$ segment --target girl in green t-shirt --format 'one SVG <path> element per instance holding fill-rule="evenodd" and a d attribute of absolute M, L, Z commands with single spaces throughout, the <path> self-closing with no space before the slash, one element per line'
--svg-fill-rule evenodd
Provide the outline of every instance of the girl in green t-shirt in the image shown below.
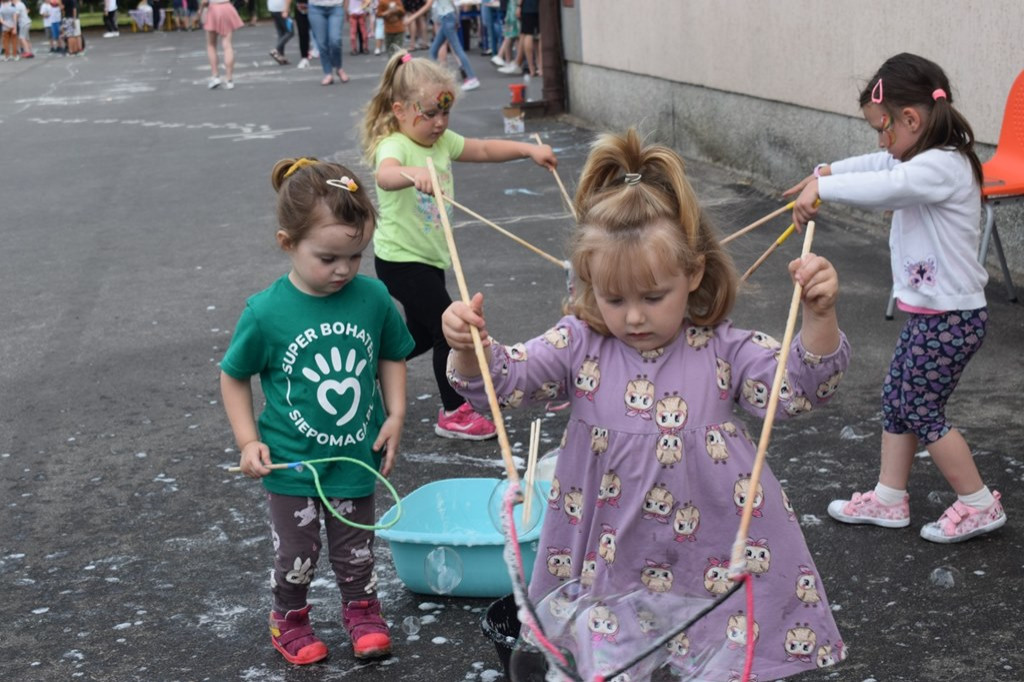
<path fill-rule="evenodd" d="M 278 194 L 278 244 L 291 258 L 290 272 L 248 299 L 220 368 L 223 403 L 240 452 L 240 472 L 262 481 L 267 493 L 275 552 L 272 586 L 273 604 L 269 622 L 273 646 L 292 664 L 309 664 L 327 657 L 327 646 L 312 633 L 307 595 L 321 548 L 321 518 L 326 531 L 330 560 L 343 598 L 343 619 L 357 659 L 387 655 L 392 647 L 375 588 L 373 544 L 375 470 L 386 477 L 394 465 L 406 410 L 406 358 L 414 343 L 383 284 L 358 273 L 362 255 L 374 233 L 377 212 L 351 171 L 340 165 L 308 159 L 285 159 L 275 166 L 271 181 Z M 256 421 L 251 378 L 258 373 L 266 404 Z M 309 471 L 295 468 L 269 469 L 270 463 L 302 463 L 317 470 L 320 489 Z M 344 456 L 358 463 L 335 461 L 308 462 Z"/>
<path fill-rule="evenodd" d="M 431 350 L 434 374 L 442 402 L 434 432 L 441 437 L 481 440 L 495 437 L 494 423 L 476 411 L 450 386 L 445 376 L 449 347 L 441 330 L 441 315 L 451 302 L 445 283 L 445 271 L 451 264 L 437 206 L 431 195 L 433 190 L 426 164 L 427 157 L 433 160 L 444 194 L 454 197 L 451 161 L 476 162 L 500 162 L 529 158 L 539 165 L 553 170 L 558 162 L 550 146 L 509 140 L 465 138 L 448 129 L 450 112 L 455 102 L 457 89 L 452 74 L 438 63 L 399 51 L 389 60 L 376 91 L 367 108 L 361 134 L 366 160 L 375 168 L 381 221 L 374 237 L 375 271 L 393 297 L 402 303 L 415 345 L 407 360 Z"/>

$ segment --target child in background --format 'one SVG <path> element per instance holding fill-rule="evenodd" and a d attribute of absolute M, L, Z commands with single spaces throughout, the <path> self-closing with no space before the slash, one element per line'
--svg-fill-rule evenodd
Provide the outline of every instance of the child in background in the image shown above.
<path fill-rule="evenodd" d="M 449 349 L 440 326 L 441 315 L 452 301 L 445 286 L 445 271 L 452 265 L 437 210 L 450 210 L 450 206 L 438 207 L 430 195 L 433 190 L 425 159 L 432 158 L 445 195 L 454 197 L 452 162 L 499 162 L 527 158 L 546 168 L 554 168 L 558 162 L 550 146 L 507 140 L 465 138 L 448 129 L 450 112 L 457 96 L 452 74 L 435 62 L 400 51 L 390 58 L 367 110 L 361 132 L 361 140 L 367 161 L 375 168 L 381 221 L 374 239 L 376 273 L 396 299 L 403 304 L 409 329 L 416 342 L 409 359 L 431 350 L 433 367 L 443 406 L 439 412 L 434 432 L 441 437 L 481 440 L 495 437 L 495 427 L 487 418 L 473 410 L 448 384 L 444 373 Z"/>
<path fill-rule="evenodd" d="M 384 41 L 384 52 L 389 56 L 402 49 L 405 35 L 405 25 L 403 21 L 405 10 L 401 0 L 380 0 L 377 7 L 377 21 L 383 23 Z"/>
<path fill-rule="evenodd" d="M 1 0 L 0 5 L 0 36 L 2 36 L 2 55 L 0 61 L 19 60 L 18 49 L 18 12 L 12 0 Z"/>
<path fill-rule="evenodd" d="M 385 33 L 384 28 L 384 18 L 378 15 L 377 11 L 379 3 L 375 1 L 372 5 L 371 11 L 374 39 L 375 42 L 374 53 L 377 57 L 381 54 L 384 44 Z"/>
<path fill-rule="evenodd" d="M 221 385 L 225 409 L 240 452 L 240 468 L 245 475 L 262 479 L 267 490 L 275 557 L 272 580 L 273 608 L 270 615 L 271 643 L 289 663 L 304 665 L 326 658 L 327 646 L 312 633 L 307 595 L 321 549 L 321 521 L 325 528 L 331 562 L 342 597 L 344 623 L 357 658 L 379 657 L 390 653 L 390 639 L 377 597 L 373 555 L 374 532 L 346 524 L 325 509 L 309 471 L 266 468 L 272 462 L 296 462 L 340 456 L 357 459 L 387 477 L 395 463 L 406 407 L 406 371 L 404 359 L 414 344 L 386 290 L 379 282 L 358 273 L 361 259 L 375 229 L 375 211 L 369 196 L 346 167 L 313 159 L 284 159 L 272 171 L 272 183 L 278 194 L 276 240 L 292 261 L 291 271 L 248 300 L 221 365 Z M 374 474 L 348 462 L 325 462 L 316 465 L 323 490 L 336 513 L 357 524 L 374 525 Z M 254 415 L 251 377 L 258 374 L 266 403 L 257 425 Z"/>
<path fill-rule="evenodd" d="M 369 24 L 367 11 L 370 6 L 370 0 L 347 0 L 347 15 L 350 31 L 350 43 L 352 55 L 369 53 Z"/>
<path fill-rule="evenodd" d="M 735 298 L 737 282 L 732 263 L 702 212 L 676 152 L 662 145 L 645 145 L 632 129 L 624 136 L 604 135 L 595 143 L 583 168 L 575 201 L 579 221 L 570 242 L 570 258 L 578 279 L 569 314 L 540 336 L 509 348 L 488 337 L 480 292 L 469 305 L 455 301 L 443 315 L 443 329 L 452 349 L 449 381 L 476 406 L 487 403 L 469 327 L 479 328 L 499 403 L 511 406 L 569 400 L 571 413 L 557 465 L 528 595 L 534 603 L 568 580 L 578 579 L 588 604 L 635 593 L 654 594 L 669 611 L 673 598 L 724 593 L 707 575 L 713 566 L 724 581 L 745 495 L 757 495 L 748 548 L 757 590 L 755 678 L 769 681 L 815 669 L 815 656 L 802 647 L 807 640 L 842 645 L 796 516 L 781 486 L 766 466 L 757 491 L 746 489 L 757 450 L 733 412 L 735 406 L 763 417 L 778 361 L 779 342 L 764 333 L 736 328 L 727 317 Z M 788 264 L 791 277 L 802 286 L 802 328 L 794 340 L 778 417 L 792 416 L 829 400 L 821 386 L 835 387 L 848 365 L 849 348 L 836 320 L 837 274 L 828 260 L 810 253 Z M 642 616 L 622 602 L 608 601 L 605 623 L 615 623 L 617 630 L 593 630 L 594 642 L 607 635 L 625 659 L 645 647 L 653 635 Z M 725 649 L 732 637 L 730 619 L 745 611 L 743 594 L 734 594 L 687 633 L 692 652 Z M 587 657 L 572 651 L 583 679 L 593 679 Z M 732 679 L 727 668 L 708 671 L 707 681 Z M 800 647 L 791 651 L 789 630 L 800 624 Z M 664 612 L 660 623 L 679 621 Z M 801 576 L 811 589 L 800 591 Z"/>
<path fill-rule="evenodd" d="M 430 47 L 430 59 L 438 60 L 441 47 L 446 43 L 456 55 L 464 75 L 462 86 L 462 91 L 470 91 L 480 87 L 480 82 L 476 76 L 459 37 L 456 24 L 458 15 L 458 9 L 455 5 L 454 0 L 425 0 L 424 5 L 417 11 L 406 16 L 403 20 L 407 26 L 414 24 L 418 18 L 425 16 L 426 12 L 431 11 L 433 23 L 435 28 L 435 35 Z"/>
<path fill-rule="evenodd" d="M 996 492 L 984 485 L 965 439 L 946 419 L 945 407 L 971 357 L 982 346 L 988 318 L 984 288 L 989 275 L 977 258 L 980 236 L 982 166 L 974 150 L 974 136 L 970 125 L 953 105 L 949 80 L 940 66 L 915 54 L 903 53 L 886 60 L 859 95 L 863 116 L 877 132 L 882 151 L 817 166 L 814 173 L 784 194 L 798 194 L 793 217 L 798 227 L 818 213 L 814 201 L 847 203 L 864 208 L 893 210 L 890 237 L 892 275 L 897 306 L 908 314 L 882 388 L 883 427 L 879 481 L 873 490 L 830 503 L 829 514 L 838 521 L 901 528 L 910 524 L 908 481 L 917 448 L 922 444 L 959 498 L 934 522 L 923 525 L 920 537 L 938 543 L 960 542 L 1002 527 L 1007 519 Z"/>
<path fill-rule="evenodd" d="M 81 26 L 79 16 L 79 0 L 63 0 L 63 4 L 64 16 L 62 26 L 62 33 L 64 37 L 66 46 L 66 53 L 69 55 L 76 55 L 81 53 L 84 48 L 81 31 Z"/>
<path fill-rule="evenodd" d="M 103 36 L 105 38 L 119 37 L 119 30 L 117 20 L 117 0 L 104 0 L 104 24 L 106 31 Z"/>
<path fill-rule="evenodd" d="M 19 29 L 18 33 L 18 37 L 20 44 L 20 56 L 27 59 L 34 57 L 30 39 L 31 19 L 28 8 L 22 0 L 16 0 L 14 4 L 18 14 Z"/>
<path fill-rule="evenodd" d="M 66 45 L 63 38 L 62 33 L 63 22 L 62 17 L 62 5 L 61 0 L 49 0 L 49 9 L 46 16 L 46 20 L 49 21 L 49 33 L 53 47 L 53 52 L 57 54 L 66 54 Z"/>
<path fill-rule="evenodd" d="M 268 0 L 267 7 L 275 27 L 277 38 L 275 48 L 270 51 L 270 55 L 279 65 L 285 65 L 289 63 L 284 54 L 286 44 L 294 35 L 294 25 L 290 15 L 290 0 Z"/>

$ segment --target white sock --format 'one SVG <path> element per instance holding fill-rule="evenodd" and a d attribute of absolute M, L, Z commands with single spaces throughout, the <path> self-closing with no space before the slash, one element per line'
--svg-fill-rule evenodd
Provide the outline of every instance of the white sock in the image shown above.
<path fill-rule="evenodd" d="M 987 486 L 983 486 L 979 491 L 968 495 L 959 495 L 958 499 L 964 504 L 979 510 L 984 510 L 991 506 L 996 500 Z"/>
<path fill-rule="evenodd" d="M 876 486 L 874 490 L 876 498 L 883 504 L 889 506 L 895 505 L 901 503 L 907 494 L 907 490 L 898 490 L 885 485 L 879 482 Z"/>

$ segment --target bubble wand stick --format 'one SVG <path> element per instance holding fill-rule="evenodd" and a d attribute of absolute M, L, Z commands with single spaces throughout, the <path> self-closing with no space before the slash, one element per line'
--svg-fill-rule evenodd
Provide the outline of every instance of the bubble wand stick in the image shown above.
<path fill-rule="evenodd" d="M 470 330 L 477 359 L 496 431 L 502 457 L 505 465 L 510 487 L 514 486 L 518 487 L 519 477 L 511 452 L 511 448 L 490 372 L 489 365 L 478 329 L 471 325 Z M 432 160 L 428 156 L 426 166 L 429 173 L 434 194 L 448 247 L 462 302 L 469 306 L 471 301 L 448 216 L 440 183 Z"/>
<path fill-rule="evenodd" d="M 440 196 L 454 207 L 459 209 L 507 237 L 551 262 L 563 268 L 565 267 L 565 263 L 511 232 L 493 222 L 444 194 L 440 192 Z M 415 179 L 402 171 L 401 176 L 415 184 Z"/>
<path fill-rule="evenodd" d="M 574 204 L 569 196 L 556 168 L 550 168 L 551 171 L 559 188 L 566 205 L 572 216 L 574 221 L 578 221 L 578 216 L 576 212 Z M 538 145 L 544 144 L 539 134 L 535 133 L 532 136 Z"/>

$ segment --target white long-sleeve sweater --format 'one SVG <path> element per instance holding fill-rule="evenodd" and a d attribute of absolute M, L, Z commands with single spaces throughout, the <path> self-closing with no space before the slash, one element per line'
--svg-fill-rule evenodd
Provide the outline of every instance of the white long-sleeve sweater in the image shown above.
<path fill-rule="evenodd" d="M 984 289 L 989 274 L 977 259 L 980 236 L 981 195 L 967 158 L 956 150 L 932 148 L 903 163 L 884 151 L 845 159 L 830 164 L 831 174 L 818 179 L 818 194 L 822 201 L 843 203 L 865 208 L 893 210 L 889 242 L 892 273 L 897 299 L 911 306 L 944 311 L 977 309 L 986 305 Z"/>

